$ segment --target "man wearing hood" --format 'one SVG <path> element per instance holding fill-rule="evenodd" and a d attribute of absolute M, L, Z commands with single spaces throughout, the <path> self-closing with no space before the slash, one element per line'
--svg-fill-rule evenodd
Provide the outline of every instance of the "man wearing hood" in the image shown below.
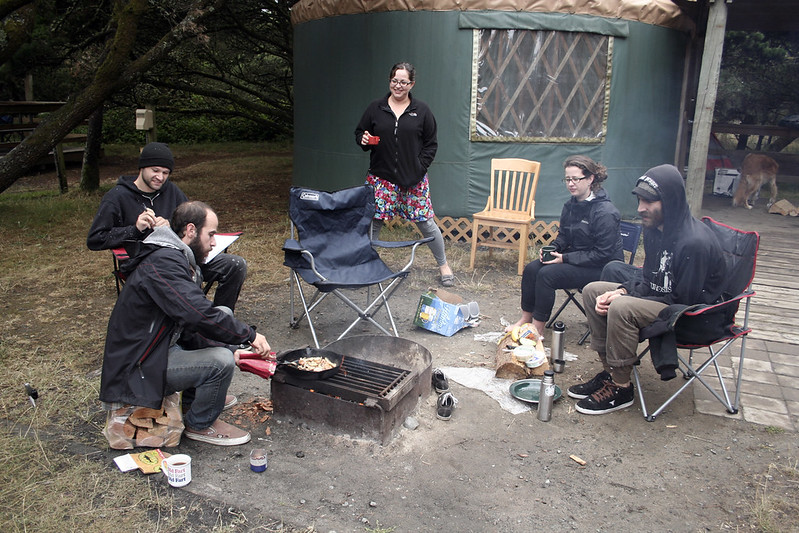
<path fill-rule="evenodd" d="M 144 240 L 139 254 L 131 259 L 131 272 L 113 310 L 109 321 L 103 361 L 100 396 L 107 409 L 116 409 L 125 404 L 159 409 L 164 396 L 183 390 L 182 398 L 186 438 L 219 445 L 238 445 L 251 440 L 248 432 L 218 419 L 224 407 L 235 404 L 235 397 L 225 397 L 240 353 L 238 346 L 248 344 L 264 358 L 268 357 L 270 347 L 265 337 L 246 324 L 234 318 L 230 310 L 214 306 L 205 296 L 199 283 L 201 279 L 198 266 L 214 246 L 218 222 L 217 215 L 204 203 L 195 201 L 179 204 L 172 217 L 171 226 L 158 226 Z"/>
<path fill-rule="evenodd" d="M 720 298 L 725 280 L 725 265 L 720 244 L 708 227 L 692 216 L 686 199 L 684 181 L 677 168 L 671 165 L 660 165 L 649 170 L 638 179 L 632 193 L 638 197 L 638 212 L 644 228 L 644 264 L 640 274 L 623 283 L 603 281 L 590 283 L 583 290 L 584 305 L 591 332 L 591 343 L 602 361 L 603 370 L 590 381 L 569 387 L 568 396 L 579 399 L 575 410 L 585 414 L 602 414 L 628 407 L 634 403 L 634 387 L 630 380 L 633 365 L 636 361 L 639 341 L 639 330 L 651 324 L 663 309 L 674 304 L 711 304 Z"/>
<path fill-rule="evenodd" d="M 97 251 L 122 247 L 143 240 L 159 226 L 167 226 L 176 207 L 188 199 L 181 189 L 169 179 L 174 167 L 174 156 L 166 144 L 152 141 L 142 149 L 138 162 L 139 176 L 124 175 L 119 178 L 116 186 L 104 195 L 87 237 L 87 248 Z M 232 254 L 220 254 L 208 263 L 201 262 L 200 267 L 204 281 L 208 283 L 219 282 L 214 297 L 214 305 L 223 306 L 234 309 L 247 273 L 247 264 L 243 258 Z"/>

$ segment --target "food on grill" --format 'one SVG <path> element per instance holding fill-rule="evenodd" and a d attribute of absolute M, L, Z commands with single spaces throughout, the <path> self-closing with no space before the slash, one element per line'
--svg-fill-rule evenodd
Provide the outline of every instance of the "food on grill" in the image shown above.
<path fill-rule="evenodd" d="M 295 364 L 297 369 L 313 372 L 320 372 L 332 369 L 336 367 L 336 364 L 325 357 L 320 357 L 303 357 L 298 359 Z"/>

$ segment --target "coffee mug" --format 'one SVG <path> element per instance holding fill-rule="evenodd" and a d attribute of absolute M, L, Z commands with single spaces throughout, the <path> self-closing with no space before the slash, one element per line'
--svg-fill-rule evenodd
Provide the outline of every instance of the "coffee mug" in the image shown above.
<path fill-rule="evenodd" d="M 550 261 L 556 258 L 551 254 L 558 249 L 553 245 L 542 246 L 542 261 Z"/>
<path fill-rule="evenodd" d="M 176 454 L 166 458 L 161 461 L 161 471 L 165 474 L 170 485 L 174 487 L 182 487 L 191 482 L 191 457 L 185 454 Z"/>

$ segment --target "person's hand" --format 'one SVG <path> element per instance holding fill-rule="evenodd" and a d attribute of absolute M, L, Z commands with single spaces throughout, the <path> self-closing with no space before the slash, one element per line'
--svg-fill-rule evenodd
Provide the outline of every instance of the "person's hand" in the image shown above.
<path fill-rule="evenodd" d="M 166 226 L 170 225 L 170 221 L 162 217 L 159 216 L 155 218 L 155 221 L 153 227 Z"/>
<path fill-rule="evenodd" d="M 154 228 L 159 217 L 157 217 L 152 209 L 147 208 L 138 216 L 136 223 L 136 227 L 140 232 L 144 232 L 145 230 Z"/>
<path fill-rule="evenodd" d="M 542 264 L 559 264 L 563 263 L 562 254 L 554 251 L 549 254 L 553 256 L 553 259 L 549 261 L 543 261 L 543 251 L 539 250 L 540 259 Z"/>
<path fill-rule="evenodd" d="M 362 134 L 361 144 L 363 145 L 367 145 L 370 137 L 371 137 L 371 135 L 368 131 L 364 131 L 363 136 Z"/>
<path fill-rule="evenodd" d="M 262 356 L 263 359 L 266 359 L 269 354 L 271 348 L 265 337 L 261 333 L 256 333 L 256 338 L 251 342 L 252 348 L 253 346 L 255 352 Z"/>
<path fill-rule="evenodd" d="M 626 290 L 622 288 L 606 292 L 597 297 L 596 301 L 595 310 L 599 316 L 603 316 L 607 315 L 609 307 L 612 301 L 624 294 L 626 294 Z"/>

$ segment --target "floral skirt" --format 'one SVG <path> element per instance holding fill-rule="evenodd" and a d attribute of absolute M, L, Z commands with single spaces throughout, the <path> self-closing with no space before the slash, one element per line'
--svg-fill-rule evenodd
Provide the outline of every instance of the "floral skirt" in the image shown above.
<path fill-rule="evenodd" d="M 366 179 L 366 183 L 373 186 L 375 190 L 375 219 L 384 220 L 390 220 L 397 216 L 413 222 L 421 222 L 435 217 L 429 193 L 429 183 L 427 173 L 420 182 L 410 188 L 404 188 L 369 173 Z"/>

